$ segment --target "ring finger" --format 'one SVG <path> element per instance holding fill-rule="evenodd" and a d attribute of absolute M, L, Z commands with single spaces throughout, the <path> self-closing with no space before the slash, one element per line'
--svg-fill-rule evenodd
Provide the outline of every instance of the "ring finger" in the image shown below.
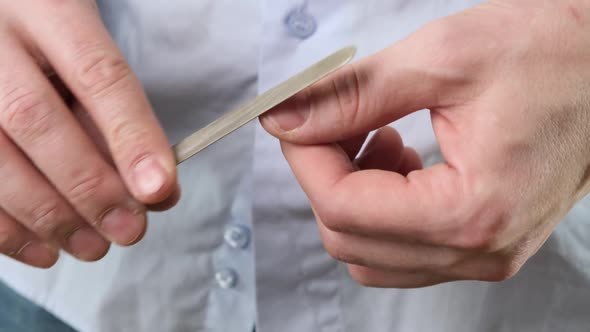
<path fill-rule="evenodd" d="M 94 260 L 103 256 L 108 249 L 108 243 L 76 213 L 64 199 L 30 163 L 22 153 L 4 134 L 0 131 L 0 181 L 3 185 L 0 191 L 0 206 L 13 218 L 20 221 L 23 225 L 43 239 L 55 242 L 73 255 L 84 260 Z"/>
<path fill-rule="evenodd" d="M 58 251 L 41 240 L 0 209 L 0 253 L 27 264 L 37 267 L 46 268 L 52 266 L 56 261 L 58 257 Z"/>

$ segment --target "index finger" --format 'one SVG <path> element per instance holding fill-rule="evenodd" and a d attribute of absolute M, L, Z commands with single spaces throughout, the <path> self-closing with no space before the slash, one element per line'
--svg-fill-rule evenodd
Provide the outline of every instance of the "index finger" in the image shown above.
<path fill-rule="evenodd" d="M 120 174 L 133 195 L 142 202 L 148 204 L 158 203 L 173 194 L 176 187 L 176 173 L 175 160 L 169 143 L 155 116 L 139 82 L 122 55 L 110 37 L 91 1 L 42 1 L 31 7 L 33 12 L 25 18 L 24 29 L 32 42 L 36 44 L 74 95 L 86 109 L 102 134 Z"/>

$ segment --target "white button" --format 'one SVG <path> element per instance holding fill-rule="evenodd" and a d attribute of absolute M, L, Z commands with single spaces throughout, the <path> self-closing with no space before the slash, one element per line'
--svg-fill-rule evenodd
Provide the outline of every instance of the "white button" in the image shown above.
<path fill-rule="evenodd" d="M 243 249 L 247 247 L 249 243 L 250 239 L 250 232 L 248 228 L 244 226 L 240 225 L 234 225 L 236 226 L 231 226 L 227 228 L 224 234 L 224 239 L 227 244 L 231 247 L 237 249 Z"/>
<path fill-rule="evenodd" d="M 301 8 L 294 8 L 285 18 L 285 23 L 287 27 L 290 34 L 296 37 L 303 39 L 309 38 L 310 36 L 314 34 L 317 28 L 317 23 L 314 17 L 308 13 L 305 9 Z"/>
<path fill-rule="evenodd" d="M 238 276 L 236 272 L 232 269 L 227 268 L 229 269 L 225 269 L 218 271 L 215 275 L 215 279 L 219 287 L 226 289 L 234 288 L 237 284 L 238 280 Z"/>

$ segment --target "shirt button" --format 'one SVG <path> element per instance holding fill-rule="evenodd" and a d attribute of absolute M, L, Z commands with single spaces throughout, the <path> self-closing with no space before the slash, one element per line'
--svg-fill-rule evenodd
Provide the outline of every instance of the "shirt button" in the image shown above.
<path fill-rule="evenodd" d="M 227 268 L 229 269 L 225 269 L 218 271 L 215 275 L 215 279 L 219 287 L 224 289 L 228 289 L 233 288 L 237 285 L 238 281 L 238 276 L 236 272 L 232 269 Z"/>
<path fill-rule="evenodd" d="M 243 249 L 247 247 L 249 243 L 250 238 L 250 234 L 249 229 L 244 226 L 239 225 L 235 226 L 231 226 L 227 228 L 224 234 L 224 241 L 232 248 L 239 249 Z"/>
<path fill-rule="evenodd" d="M 295 8 L 287 15 L 285 19 L 285 23 L 287 27 L 290 34 L 298 38 L 305 39 L 309 37 L 314 34 L 317 28 L 317 23 L 314 17 L 301 8 Z"/>

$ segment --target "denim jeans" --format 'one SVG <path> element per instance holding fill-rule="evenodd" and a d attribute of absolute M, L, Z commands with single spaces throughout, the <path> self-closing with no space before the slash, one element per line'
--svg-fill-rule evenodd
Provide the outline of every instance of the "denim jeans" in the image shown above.
<path fill-rule="evenodd" d="M 78 332 L 60 320 L 47 311 L 21 296 L 0 281 L 0 332 Z M 256 332 L 255 326 L 252 332 Z"/>
<path fill-rule="evenodd" d="M 0 281 L 0 332 L 76 332 L 75 330 L 42 308 L 24 298 L 2 283 Z"/>

